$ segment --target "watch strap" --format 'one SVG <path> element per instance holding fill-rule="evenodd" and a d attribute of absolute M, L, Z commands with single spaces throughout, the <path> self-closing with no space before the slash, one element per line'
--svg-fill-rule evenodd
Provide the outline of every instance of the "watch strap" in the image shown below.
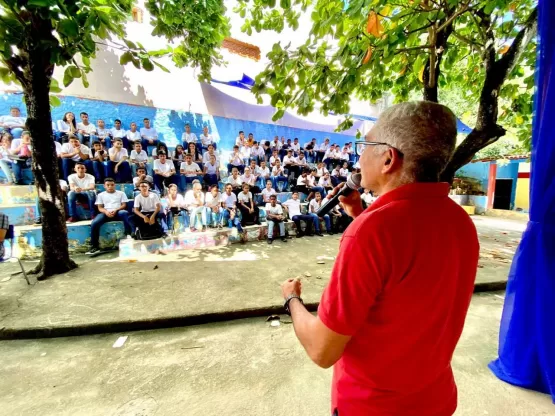
<path fill-rule="evenodd" d="M 284 303 L 284 308 L 287 314 L 290 315 L 291 315 L 289 307 L 289 304 L 292 299 L 298 299 L 304 306 L 304 303 L 301 297 L 295 294 L 290 294 L 292 295 L 288 295 Z"/>

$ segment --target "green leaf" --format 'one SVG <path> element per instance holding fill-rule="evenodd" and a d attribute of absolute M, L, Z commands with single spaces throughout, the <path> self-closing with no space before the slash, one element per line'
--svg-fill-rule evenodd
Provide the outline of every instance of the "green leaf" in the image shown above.
<path fill-rule="evenodd" d="M 84 87 L 87 88 L 89 87 L 89 83 L 86 75 L 84 71 L 81 71 L 82 82 Z"/>
<path fill-rule="evenodd" d="M 90 58 L 87 56 L 83 56 L 82 54 L 82 61 L 85 66 L 89 67 L 90 65 Z"/>
<path fill-rule="evenodd" d="M 279 109 L 279 111 L 278 109 L 274 115 L 273 114 L 272 121 L 276 122 L 277 121 L 283 117 L 285 112 L 285 109 Z"/>
<path fill-rule="evenodd" d="M 51 80 L 50 88 L 50 92 L 53 93 L 58 93 L 62 91 L 62 90 L 59 86 L 59 84 L 57 80 L 53 78 Z"/>
<path fill-rule="evenodd" d="M 68 66 L 68 68 L 66 68 L 64 72 L 63 81 L 64 87 L 68 87 L 73 81 L 74 78 L 71 73 Z"/>
<path fill-rule="evenodd" d="M 150 72 L 151 71 L 154 69 L 154 66 L 152 62 L 147 58 L 144 58 L 141 60 L 142 66 L 145 70 Z"/>
<path fill-rule="evenodd" d="M 58 22 L 57 29 L 58 33 L 68 38 L 76 38 L 79 32 L 79 28 L 78 25 L 76 21 L 72 19 L 63 19 Z"/>
<path fill-rule="evenodd" d="M 48 0 L 29 0 L 26 5 L 30 7 L 49 7 L 51 2 Z"/>
<path fill-rule="evenodd" d="M 74 66 L 73 66 L 68 67 L 68 68 L 72 77 L 75 78 L 80 78 L 81 76 L 81 71 L 78 67 Z"/>
<path fill-rule="evenodd" d="M 50 94 L 49 99 L 50 105 L 53 107 L 58 107 L 62 104 L 60 99 L 57 96 L 51 95 Z"/>
<path fill-rule="evenodd" d="M 123 40 L 127 47 L 131 49 L 137 49 L 137 47 L 135 43 L 131 41 L 125 39 Z"/>
<path fill-rule="evenodd" d="M 112 12 L 113 8 L 109 6 L 97 6 L 93 8 L 100 12 L 105 14 L 109 14 Z"/>
<path fill-rule="evenodd" d="M 133 60 L 133 55 L 131 52 L 127 51 L 125 53 L 124 52 L 120 58 L 120 65 L 125 65 Z"/>
<path fill-rule="evenodd" d="M 166 68 L 166 67 L 159 63 L 155 61 L 152 61 L 154 65 L 155 65 L 165 72 L 168 73 L 170 73 L 169 69 Z"/>

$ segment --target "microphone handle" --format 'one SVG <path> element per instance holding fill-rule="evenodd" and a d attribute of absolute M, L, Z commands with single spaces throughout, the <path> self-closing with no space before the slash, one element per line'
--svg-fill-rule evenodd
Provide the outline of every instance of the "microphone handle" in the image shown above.
<path fill-rule="evenodd" d="M 320 207 L 316 213 L 320 217 L 321 217 L 329 213 L 333 208 L 339 204 L 339 196 L 347 196 L 353 192 L 354 190 L 345 184 L 343 188 L 335 195 L 324 204 Z"/>

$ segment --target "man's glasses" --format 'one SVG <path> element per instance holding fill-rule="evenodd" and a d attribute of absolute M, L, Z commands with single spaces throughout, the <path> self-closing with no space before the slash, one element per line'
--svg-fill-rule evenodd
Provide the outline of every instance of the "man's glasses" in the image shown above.
<path fill-rule="evenodd" d="M 383 145 L 393 149 L 397 151 L 400 156 L 402 157 L 404 156 L 402 152 L 397 148 L 387 143 L 381 142 L 375 142 L 363 140 L 357 140 L 359 141 L 355 141 L 355 149 L 357 156 L 361 156 L 367 146 L 372 146 Z"/>

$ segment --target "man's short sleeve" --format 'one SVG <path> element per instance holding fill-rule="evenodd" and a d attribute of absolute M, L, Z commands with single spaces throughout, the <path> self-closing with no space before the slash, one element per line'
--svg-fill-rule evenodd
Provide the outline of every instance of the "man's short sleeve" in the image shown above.
<path fill-rule="evenodd" d="M 125 192 L 121 192 L 122 196 L 121 197 L 121 202 L 124 203 L 128 202 L 129 200 L 126 195 Z"/>
<path fill-rule="evenodd" d="M 95 203 L 95 205 L 104 205 L 103 197 L 103 193 L 100 193 L 97 197 Z"/>
<path fill-rule="evenodd" d="M 385 268 L 383 267 L 384 255 L 379 244 L 375 244 L 372 237 L 360 233 L 350 236 L 344 236 L 341 243 L 339 254 L 336 260 L 329 283 L 324 292 L 318 310 L 318 316 L 325 326 L 341 335 L 353 336 L 364 323 L 372 306 L 383 287 Z"/>

